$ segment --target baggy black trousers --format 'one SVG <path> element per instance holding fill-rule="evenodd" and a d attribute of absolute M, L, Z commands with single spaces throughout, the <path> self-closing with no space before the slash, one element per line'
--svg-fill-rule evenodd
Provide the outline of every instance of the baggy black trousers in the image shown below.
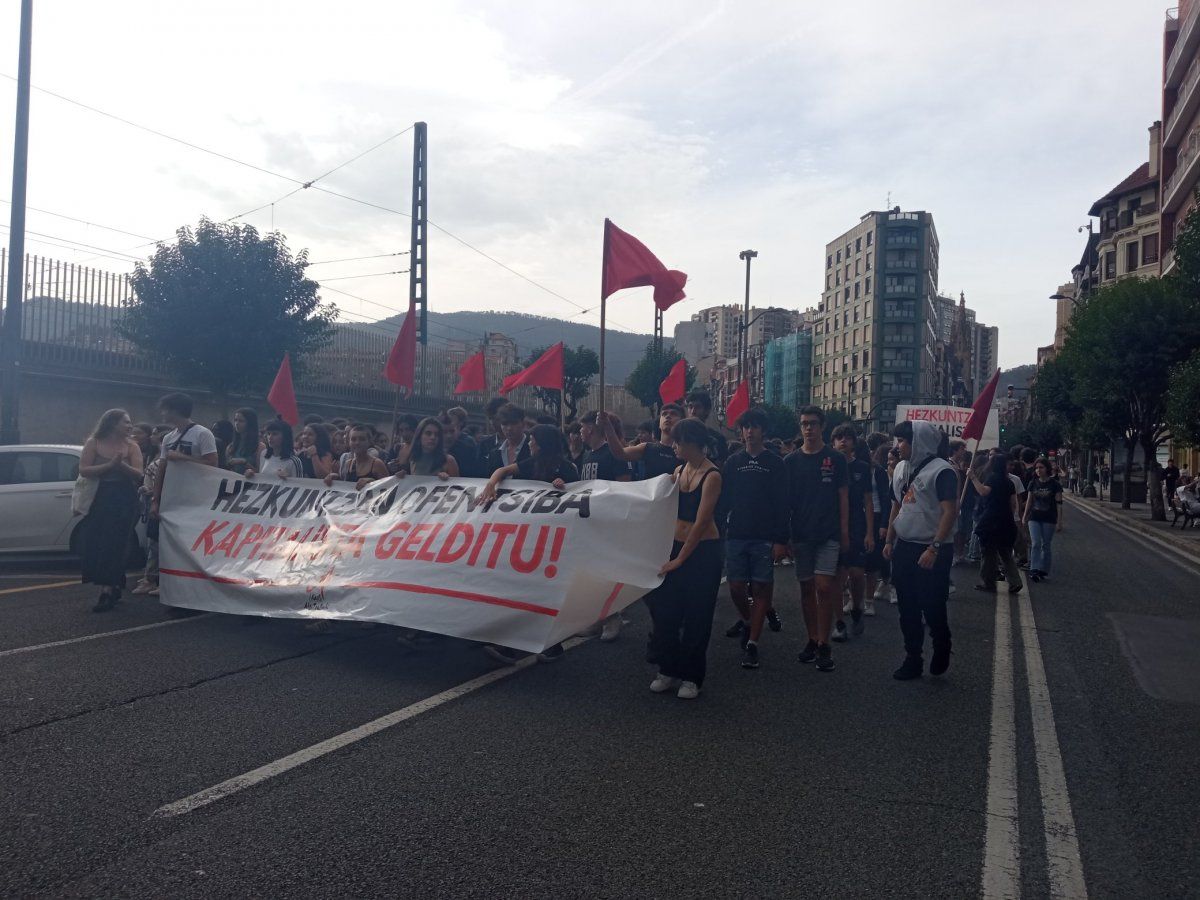
<path fill-rule="evenodd" d="M 680 568 L 668 573 L 663 583 L 645 598 L 654 625 L 650 648 L 661 674 L 702 685 L 706 672 L 706 658 L 723 564 L 723 542 L 717 539 L 700 541 L 692 553 Z M 675 541 L 670 558 L 675 559 L 683 545 Z"/>
<path fill-rule="evenodd" d="M 951 634 L 948 623 L 947 605 L 954 548 L 951 542 L 944 543 L 939 549 L 933 569 L 923 569 L 917 563 L 928 544 L 897 541 L 893 549 L 892 566 L 892 583 L 896 590 L 899 618 L 906 654 L 921 657 L 927 625 L 934 650 L 950 648 Z"/>

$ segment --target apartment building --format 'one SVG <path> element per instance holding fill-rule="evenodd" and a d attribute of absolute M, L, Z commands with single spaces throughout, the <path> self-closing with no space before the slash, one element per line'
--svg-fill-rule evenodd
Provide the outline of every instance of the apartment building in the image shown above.
<path fill-rule="evenodd" d="M 803 330 L 776 338 L 765 345 L 765 372 L 763 401 L 768 404 L 781 405 L 797 410 L 811 402 L 811 377 L 813 358 L 813 337 L 811 331 Z"/>
<path fill-rule="evenodd" d="M 895 406 L 928 399 L 937 364 L 935 328 L 940 328 L 933 303 L 937 295 L 939 242 L 931 213 L 920 211 L 905 212 L 898 208 L 864 214 L 857 225 L 834 239 L 825 248 L 825 284 L 814 329 L 813 402 L 827 408 L 838 408 L 873 427 L 889 427 L 895 422 Z"/>
<path fill-rule="evenodd" d="M 1160 177 L 1161 191 L 1161 271 L 1164 275 L 1173 269 L 1173 247 L 1178 228 L 1196 204 L 1195 193 L 1200 177 L 1200 20 L 1200 0 L 1179 0 L 1178 8 L 1168 10 L 1164 30 L 1162 80 L 1162 113 Z"/>
<path fill-rule="evenodd" d="M 1089 215 L 1100 219 L 1099 235 L 1095 245 L 1097 280 L 1100 285 L 1130 276 L 1149 277 L 1158 275 L 1160 270 L 1159 151 L 1161 124 L 1157 122 L 1150 126 L 1149 159 L 1105 195 L 1096 201 L 1089 210 Z"/>

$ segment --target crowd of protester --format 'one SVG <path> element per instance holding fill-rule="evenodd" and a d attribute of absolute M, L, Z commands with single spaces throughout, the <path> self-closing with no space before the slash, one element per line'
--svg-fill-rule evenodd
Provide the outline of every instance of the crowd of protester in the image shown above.
<path fill-rule="evenodd" d="M 104 413 L 84 448 L 80 473 L 98 486 L 83 525 L 83 580 L 102 586 L 95 610 L 110 610 L 125 590 L 126 544 L 139 517 L 147 524 L 147 564 L 133 594 L 158 595 L 158 508 L 167 467 L 178 460 L 220 467 L 247 477 L 322 479 L 363 488 L 375 480 L 405 475 L 486 478 L 485 502 L 506 478 L 547 482 L 557 488 L 585 480 L 627 481 L 669 476 L 679 485 L 672 551 L 661 567 L 662 585 L 645 597 L 652 624 L 646 659 L 659 668 L 650 689 L 692 699 L 701 692 L 720 584 L 726 580 L 737 618 L 724 634 L 741 642 L 743 668 L 758 668 L 764 628 L 779 632 L 784 624 L 774 605 L 774 579 L 781 566 L 798 579 L 806 641 L 798 660 L 826 673 L 836 669 L 831 645 L 862 636 L 878 602 L 896 604 L 906 655 L 893 677 L 906 681 L 924 675 L 926 631 L 932 651 L 927 670 L 936 677 L 949 669 L 952 643 L 947 611 L 953 565 L 980 564 L 980 591 L 1020 593 L 1023 567 L 1033 582 L 1051 577 L 1053 535 L 1063 530 L 1062 484 L 1057 466 L 1028 447 L 976 453 L 927 422 L 902 422 L 890 433 L 863 434 L 850 422 L 827 430 L 824 411 L 812 405 L 798 411 L 798 433 L 789 439 L 767 438 L 767 414 L 752 408 L 737 419 L 733 443 L 708 424 L 713 405 L 707 392 L 695 391 L 681 404 L 664 404 L 656 421 L 641 422 L 628 438 L 621 420 L 607 411 L 591 411 L 565 429 L 498 397 L 485 406 L 486 428 L 459 406 L 425 418 L 400 415 L 389 434 L 365 423 L 307 415 L 296 430 L 278 418 L 261 424 L 254 408 L 242 408 L 208 428 L 192 420 L 193 402 L 186 394 L 167 394 L 158 405 L 164 425 L 134 424 L 120 408 Z M 602 642 L 616 640 L 625 622 L 617 613 L 595 627 Z M 524 654 L 492 644 L 484 649 L 502 663 L 515 664 Z M 564 651 L 560 644 L 538 654 L 539 661 L 554 662 Z M 412 643 L 423 636 L 405 632 L 400 640 Z"/>

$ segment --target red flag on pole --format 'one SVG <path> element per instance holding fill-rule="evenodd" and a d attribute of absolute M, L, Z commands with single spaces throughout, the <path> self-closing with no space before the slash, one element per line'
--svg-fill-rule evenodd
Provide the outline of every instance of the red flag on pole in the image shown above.
<path fill-rule="evenodd" d="M 395 342 L 388 356 L 383 374 L 388 381 L 407 390 L 411 395 L 415 382 L 416 342 L 417 315 L 411 298 L 409 307 Z"/>
<path fill-rule="evenodd" d="M 467 359 L 463 366 L 458 371 L 459 381 L 454 390 L 454 394 L 458 394 L 475 391 L 486 391 L 486 380 L 485 353 L 481 350 Z"/>
<path fill-rule="evenodd" d="M 267 396 L 269 403 L 282 420 L 293 426 L 297 426 L 299 422 L 298 408 L 293 383 L 289 353 L 285 352 L 282 362 Z"/>
<path fill-rule="evenodd" d="M 746 381 L 742 381 L 730 400 L 726 410 L 725 426 L 731 429 L 736 428 L 736 423 L 742 414 L 749 410 L 750 404 L 748 385 Z"/>
<path fill-rule="evenodd" d="M 982 437 L 987 420 L 990 414 L 1000 375 L 1000 370 L 998 368 L 973 404 L 972 412 L 964 428 L 961 436 L 963 440 L 978 439 Z"/>
<path fill-rule="evenodd" d="M 551 347 L 540 357 L 525 369 L 505 378 L 500 389 L 501 395 L 506 395 L 518 386 L 526 385 L 562 391 L 564 384 L 564 344 L 560 342 Z"/>
<path fill-rule="evenodd" d="M 659 396 L 664 404 L 679 402 L 684 398 L 686 391 L 686 381 L 687 365 L 686 360 L 681 358 L 674 365 L 659 387 Z"/>
<path fill-rule="evenodd" d="M 605 219 L 605 253 L 603 263 L 602 300 L 620 290 L 633 287 L 654 286 L 654 305 L 661 310 L 665 310 L 685 297 L 683 289 L 687 281 L 687 274 L 669 269 L 637 239 Z"/>

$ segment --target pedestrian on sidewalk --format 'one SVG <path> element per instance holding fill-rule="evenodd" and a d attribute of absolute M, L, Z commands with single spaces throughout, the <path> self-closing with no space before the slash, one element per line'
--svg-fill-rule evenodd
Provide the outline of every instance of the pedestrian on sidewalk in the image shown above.
<path fill-rule="evenodd" d="M 1008 455 L 999 451 L 993 451 L 985 481 L 972 471 L 972 483 L 981 498 L 980 513 L 976 527 L 983 553 L 981 572 L 981 582 L 976 589 L 993 593 L 1002 568 L 1010 594 L 1019 593 L 1023 586 L 1013 550 L 1017 535 L 1018 512 L 1016 490 L 1010 477 Z"/>
<path fill-rule="evenodd" d="M 1032 543 L 1030 579 L 1036 582 L 1049 577 L 1052 565 L 1052 543 L 1055 533 L 1063 531 L 1063 486 L 1054 476 L 1048 459 L 1040 458 L 1034 464 L 1034 477 L 1030 482 L 1023 520 L 1029 528 Z"/>
<path fill-rule="evenodd" d="M 848 484 L 845 458 L 824 443 L 822 431 L 826 417 L 820 407 L 806 406 L 799 412 L 802 445 L 787 457 L 790 527 L 796 576 L 801 586 L 802 609 L 808 634 L 808 643 L 798 656 L 802 663 L 816 662 L 818 670 L 828 672 L 835 668 L 829 643 L 841 597 L 837 575 L 839 555 L 850 550 Z"/>
<path fill-rule="evenodd" d="M 782 624 L 772 608 L 774 563 L 787 554 L 788 529 L 787 472 L 784 460 L 763 444 L 768 420 L 763 409 L 755 408 L 744 412 L 735 424 L 744 441 L 744 449 L 732 454 L 722 468 L 723 507 L 728 509 L 726 537 L 726 571 L 731 597 L 740 618 L 730 632 L 741 637 L 743 649 L 742 667 L 751 669 L 759 667 L 759 642 L 765 621 L 770 621 L 772 630 L 779 631 Z"/>
<path fill-rule="evenodd" d="M 896 425 L 895 434 L 901 459 L 892 477 L 892 501 L 884 554 L 892 563 L 892 579 L 897 592 L 899 619 L 905 647 L 905 660 L 892 676 L 899 681 L 919 678 L 924 671 L 923 651 L 925 630 L 928 626 L 933 652 L 929 670 L 931 675 L 941 675 L 948 669 L 952 647 L 947 608 L 954 549 L 951 541 L 957 518 L 958 475 L 947 460 L 950 445 L 947 435 L 929 422 L 906 421 Z"/>

